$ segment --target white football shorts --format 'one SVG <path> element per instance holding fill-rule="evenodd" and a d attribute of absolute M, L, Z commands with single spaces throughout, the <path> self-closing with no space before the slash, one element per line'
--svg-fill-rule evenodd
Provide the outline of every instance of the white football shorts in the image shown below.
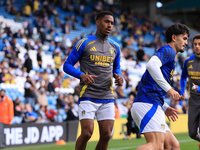
<path fill-rule="evenodd" d="M 95 116 L 97 121 L 106 120 L 115 120 L 115 114 L 114 103 L 94 103 L 90 101 L 81 101 L 79 105 L 78 112 L 79 110 L 79 120 L 86 119 L 95 119 Z"/>
<path fill-rule="evenodd" d="M 133 119 L 139 128 L 141 133 L 154 132 L 161 132 L 166 133 L 166 131 L 170 131 L 170 130 L 167 124 L 166 124 L 164 111 L 162 110 L 161 106 L 157 105 L 149 104 L 150 103 L 135 102 L 137 103 L 133 103 L 131 110 L 131 114 Z"/>

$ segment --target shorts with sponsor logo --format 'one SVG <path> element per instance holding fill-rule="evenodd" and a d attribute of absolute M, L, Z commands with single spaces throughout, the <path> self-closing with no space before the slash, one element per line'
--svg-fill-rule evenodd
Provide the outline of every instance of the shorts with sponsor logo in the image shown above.
<path fill-rule="evenodd" d="M 164 111 L 162 110 L 161 106 L 157 105 L 149 104 L 150 103 L 134 102 L 131 109 L 131 114 L 133 119 L 137 125 L 139 128 L 140 126 L 140 131 L 141 133 L 154 132 L 161 132 L 166 133 L 166 131 L 170 131 L 170 130 L 167 124 L 166 124 Z"/>
<path fill-rule="evenodd" d="M 89 101 L 81 101 L 79 105 L 78 112 L 79 110 L 79 120 L 86 119 L 95 119 L 95 117 L 97 121 L 104 120 L 115 120 L 115 114 L 114 103 L 96 103 Z"/>

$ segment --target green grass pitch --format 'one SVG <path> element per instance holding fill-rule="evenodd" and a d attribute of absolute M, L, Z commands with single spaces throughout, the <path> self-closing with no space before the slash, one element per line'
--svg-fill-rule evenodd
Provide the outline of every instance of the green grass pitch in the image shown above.
<path fill-rule="evenodd" d="M 110 140 L 109 147 L 108 145 L 108 150 L 134 150 L 140 145 L 144 144 L 145 142 L 145 140 L 143 136 L 141 139 L 135 139 L 135 138 L 131 140 L 122 140 L 124 139 L 118 140 Z M 67 142 L 66 145 L 62 145 L 50 144 L 33 146 L 19 147 L 13 148 L 15 147 L 10 148 L 6 148 L 6 150 L 74 150 L 75 148 L 75 142 Z M 188 135 L 188 133 L 182 133 L 180 134 L 175 134 L 176 138 L 179 140 L 180 144 L 181 150 L 198 150 L 198 142 L 191 139 Z M 87 146 L 86 150 L 94 150 L 97 143 L 98 142 L 89 142 L 87 145 Z"/>

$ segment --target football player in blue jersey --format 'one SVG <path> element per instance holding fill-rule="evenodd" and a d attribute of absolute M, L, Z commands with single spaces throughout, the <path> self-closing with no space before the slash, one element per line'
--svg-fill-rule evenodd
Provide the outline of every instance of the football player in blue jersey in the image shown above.
<path fill-rule="evenodd" d="M 67 73 L 75 77 L 80 79 L 80 86 L 79 109 L 79 118 L 81 126 L 81 134 L 78 138 L 76 142 L 75 150 L 85 150 L 88 141 L 91 137 L 93 132 L 94 126 L 94 118 L 96 117 L 99 127 L 100 138 L 95 150 L 106 150 L 110 139 L 114 123 L 115 118 L 114 101 L 113 81 L 113 77 L 115 77 L 115 84 L 119 86 L 123 85 L 123 79 L 121 74 L 120 65 L 120 49 L 119 45 L 108 37 L 113 27 L 114 21 L 114 17 L 112 13 L 108 11 L 103 11 L 98 13 L 96 17 L 97 31 L 94 35 L 89 36 L 78 41 L 69 55 L 63 66 L 63 70 Z M 80 71 L 73 66 L 79 61 L 80 63 Z"/>
<path fill-rule="evenodd" d="M 174 149 L 179 150 L 180 148 L 178 140 L 175 137 L 170 130 L 165 120 L 165 113 L 169 120 L 175 121 L 178 117 L 175 109 L 168 106 L 164 101 L 166 94 L 168 94 L 175 100 L 179 100 L 181 97 L 178 92 L 173 89 L 170 84 L 174 72 L 175 64 L 175 57 L 178 52 L 184 52 L 184 49 L 188 43 L 188 38 L 190 34 L 189 28 L 185 25 L 180 23 L 175 23 L 167 28 L 165 35 L 166 35 L 166 39 L 167 45 L 159 48 L 156 52 L 150 59 L 147 64 L 147 69 L 142 78 L 140 82 L 138 92 L 132 106 L 131 113 L 134 120 L 140 129 L 140 132 L 144 134 L 147 143 L 138 147 L 136 150 L 153 150 Z"/>
<path fill-rule="evenodd" d="M 199 131 L 200 125 L 200 108 L 199 110 L 200 104 L 200 60 L 200 34 L 198 34 L 193 37 L 193 47 L 195 54 L 192 55 L 185 60 L 184 66 L 182 71 L 180 83 L 181 85 L 181 91 L 180 95 L 182 95 L 182 98 L 180 99 L 184 100 L 185 94 L 184 94 L 186 86 L 187 80 L 187 76 L 189 79 L 189 96 L 190 94 L 188 105 L 189 103 L 188 118 L 188 123 L 189 135 L 191 138 L 200 142 L 200 135 L 198 129 Z"/>

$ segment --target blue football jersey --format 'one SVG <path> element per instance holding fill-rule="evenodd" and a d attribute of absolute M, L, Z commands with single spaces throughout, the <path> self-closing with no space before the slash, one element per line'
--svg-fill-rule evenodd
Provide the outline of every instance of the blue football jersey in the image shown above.
<path fill-rule="evenodd" d="M 167 93 L 157 84 L 151 76 L 147 69 L 146 70 L 139 84 L 139 87 L 137 95 L 134 101 L 135 102 L 141 102 L 154 104 L 162 106 L 164 103 L 164 99 Z M 174 50 L 171 46 L 167 45 L 162 47 L 154 54 L 154 55 L 158 57 L 160 60 L 162 64 L 162 65 L 160 68 L 165 80 L 170 84 L 171 79 L 172 81 L 173 72 L 174 74 L 175 62 L 175 56 L 176 54 Z"/>

